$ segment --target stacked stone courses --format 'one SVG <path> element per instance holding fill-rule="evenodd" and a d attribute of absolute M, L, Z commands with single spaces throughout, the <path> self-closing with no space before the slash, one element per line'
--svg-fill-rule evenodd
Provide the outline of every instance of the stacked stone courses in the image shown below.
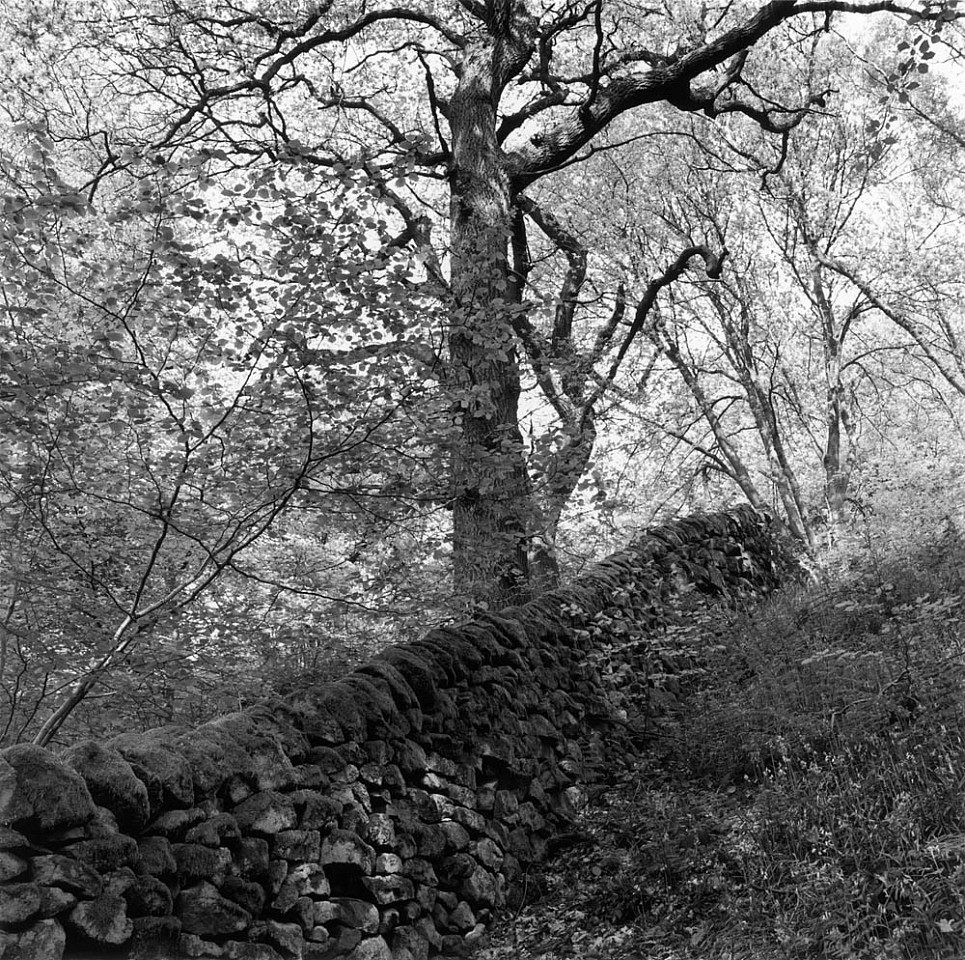
<path fill-rule="evenodd" d="M 312 686 L 194 728 L 170 727 L 75 745 L 60 755 L 26 743 L 0 751 L 0 956 L 5 960 L 58 960 L 62 957 L 222 957 L 231 960 L 419 960 L 466 955 L 481 941 L 493 916 L 517 894 L 527 867 L 545 856 L 549 840 L 573 819 L 586 783 L 601 771 L 622 729 L 588 653 L 598 638 L 586 625 L 632 596 L 641 626 L 656 626 L 682 576 L 710 595 L 771 588 L 786 562 L 766 518 L 746 507 L 728 513 L 692 517 L 653 529 L 570 586 L 529 603 L 432 631 L 418 641 L 392 646 L 337 682 Z"/>

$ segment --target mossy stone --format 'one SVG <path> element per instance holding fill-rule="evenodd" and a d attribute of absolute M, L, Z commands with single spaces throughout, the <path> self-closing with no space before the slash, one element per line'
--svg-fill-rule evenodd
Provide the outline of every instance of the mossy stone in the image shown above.
<path fill-rule="evenodd" d="M 103 881 L 101 875 L 93 868 L 80 860 L 59 854 L 53 854 L 34 857 L 32 861 L 32 875 L 36 881 L 46 887 L 59 887 L 89 899 L 96 897 L 103 891 Z"/>
<path fill-rule="evenodd" d="M 132 921 L 134 929 L 131 944 L 131 953 L 140 960 L 167 960 L 176 954 L 178 942 L 181 931 L 181 923 L 179 918 L 170 915 L 164 916 L 136 916 Z"/>
<path fill-rule="evenodd" d="M 251 922 L 251 914 L 239 905 L 222 896 L 212 884 L 203 882 L 197 885 L 181 891 L 177 898 L 175 913 L 181 917 L 184 932 L 204 937 L 219 936 L 238 932 L 246 929 Z"/>
<path fill-rule="evenodd" d="M 87 864 L 100 873 L 107 873 L 124 866 L 133 866 L 137 864 L 139 854 L 137 842 L 131 837 L 121 834 L 110 836 L 103 836 L 71 844 L 63 848 L 65 852 Z"/>
<path fill-rule="evenodd" d="M 176 869 L 176 863 L 173 856 L 171 842 L 166 837 L 156 836 L 142 838 L 138 845 L 138 856 L 137 869 L 139 873 L 158 877 L 173 874 Z"/>
<path fill-rule="evenodd" d="M 172 912 L 173 900 L 169 887 L 157 877 L 149 876 L 139 876 L 124 894 L 129 906 L 129 912 L 135 916 L 166 916 Z"/>
<path fill-rule="evenodd" d="M 183 884 L 198 880 L 209 880 L 217 886 L 224 880 L 228 864 L 232 860 L 227 849 L 219 847 L 212 847 L 196 843 L 173 843 L 172 850 L 177 867 L 176 875 Z"/>
<path fill-rule="evenodd" d="M 270 835 L 294 828 L 297 823 L 297 815 L 292 802 L 287 795 L 272 790 L 266 790 L 256 794 L 241 803 L 232 812 L 243 832 Z"/>
<path fill-rule="evenodd" d="M 366 723 L 357 705 L 355 690 L 343 683 L 333 683 L 317 688 L 314 705 L 318 715 L 311 728 L 306 728 L 306 732 L 311 737 L 313 729 L 322 734 L 322 739 L 334 745 L 347 742 L 359 742 L 366 739 Z"/>
<path fill-rule="evenodd" d="M 434 669 L 430 658 L 418 651 L 412 650 L 409 644 L 386 649 L 379 655 L 379 659 L 395 669 L 414 693 L 422 710 L 427 712 L 431 711 L 435 703 L 437 685 L 444 677 L 444 671 Z"/>
<path fill-rule="evenodd" d="M 26 882 L 7 884 L 0 888 L 0 915 L 6 924 L 20 924 L 36 916 L 40 912 L 42 891 L 39 884 Z"/>
<path fill-rule="evenodd" d="M 68 765 L 45 749 L 31 744 L 21 744 L 6 749 L 0 757 L 0 824 L 18 827 L 29 833 L 31 825 L 46 832 L 84 825 L 94 817 L 94 802 L 82 777 Z"/>
<path fill-rule="evenodd" d="M 187 761 L 171 744 L 174 738 L 168 737 L 162 729 L 144 734 L 124 734 L 107 742 L 107 746 L 115 749 L 130 763 L 135 774 L 141 776 L 138 766 L 153 774 L 147 779 L 154 781 L 155 789 L 159 784 L 161 794 L 160 803 L 151 795 L 150 800 L 152 808 L 181 808 L 193 806 L 195 795 L 192 773 Z M 150 796 L 151 782 L 146 782 Z"/>
<path fill-rule="evenodd" d="M 356 674 L 377 678 L 385 684 L 396 705 L 401 709 L 405 710 L 418 706 L 418 697 L 401 672 L 389 662 L 383 658 L 378 656 L 357 669 Z"/>
<path fill-rule="evenodd" d="M 127 905 L 123 898 L 117 895 L 105 894 L 93 900 L 78 903 L 67 916 L 67 924 L 85 937 L 99 944 L 120 945 L 130 940 L 134 929 L 133 924 L 127 915 Z"/>
<path fill-rule="evenodd" d="M 0 940 L 0 950 L 5 960 L 59 960 L 64 954 L 66 943 L 66 934 L 60 923 L 53 919 L 43 919 L 14 935 L 11 940 Z"/>
<path fill-rule="evenodd" d="M 63 760 L 82 776 L 95 803 L 111 810 L 121 828 L 135 832 L 139 831 L 150 819 L 150 808 L 147 787 L 135 774 L 130 765 L 117 751 L 105 747 L 93 741 L 86 741 L 73 747 L 64 754 Z"/>
<path fill-rule="evenodd" d="M 252 711 L 243 711 L 217 720 L 208 725 L 208 729 L 228 734 L 245 754 L 244 769 L 240 772 L 252 782 L 258 790 L 275 789 L 292 785 L 296 778 L 292 761 L 283 746 L 283 740 L 273 732 L 273 727 L 277 728 L 279 724 L 273 722 L 267 713 L 258 714 Z M 294 736 L 295 731 L 290 731 L 289 739 Z"/>

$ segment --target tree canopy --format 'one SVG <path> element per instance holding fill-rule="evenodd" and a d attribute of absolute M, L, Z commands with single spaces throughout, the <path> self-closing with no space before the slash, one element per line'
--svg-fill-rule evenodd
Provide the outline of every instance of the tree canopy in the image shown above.
<path fill-rule="evenodd" d="M 402 615 L 518 602 L 559 581 L 562 566 L 587 561 L 586 543 L 613 539 L 605 523 L 694 499 L 695 484 L 775 510 L 812 551 L 819 529 L 842 530 L 870 435 L 905 430 L 910 407 L 944 423 L 965 388 L 959 304 L 961 183 L 943 172 L 965 144 L 959 103 L 950 91 L 959 62 L 957 3 L 816 0 L 643 6 L 621 0 L 581 2 L 211 3 L 23 0 L 3 14 L 3 331 L 0 408 L 3 424 L 4 620 L 0 669 L 7 692 L 6 737 L 49 740 L 84 699 L 125 671 L 134 690 L 152 661 L 183 666 L 228 647 L 224 611 L 244 596 L 266 644 L 291 644 L 299 623 L 323 609 L 392 636 Z M 637 488 L 629 513 L 620 489 L 640 470 L 650 478 Z"/>

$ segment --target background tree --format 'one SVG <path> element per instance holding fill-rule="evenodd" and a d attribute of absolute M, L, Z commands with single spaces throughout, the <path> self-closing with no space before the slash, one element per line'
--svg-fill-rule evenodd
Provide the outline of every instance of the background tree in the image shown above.
<path fill-rule="evenodd" d="M 936 171 L 924 145 L 897 112 L 903 94 L 886 92 L 866 75 L 841 37 L 810 68 L 838 87 L 823 116 L 815 116 L 775 153 L 773 142 L 729 124 L 698 137 L 681 130 L 681 147 L 670 160 L 649 155 L 645 146 L 635 145 L 638 165 L 662 166 L 673 187 L 628 189 L 620 204 L 634 209 L 628 221 L 664 224 L 685 242 L 728 242 L 728 264 L 719 281 L 674 288 L 646 329 L 651 341 L 680 378 L 686 392 L 661 427 L 699 455 L 699 469 L 720 472 L 758 506 L 774 500 L 796 536 L 813 545 L 815 524 L 844 532 L 852 471 L 891 430 L 901 405 L 930 405 L 939 410 L 949 402 L 933 382 L 950 376 L 961 328 L 952 286 L 930 286 L 932 295 L 915 308 L 914 317 L 893 315 L 871 287 L 842 282 L 837 254 L 854 255 L 891 290 L 922 291 L 924 275 L 952 277 L 956 254 L 943 248 L 951 235 L 947 197 L 955 179 L 949 178 L 939 205 L 922 186 Z M 603 242 L 613 250 L 641 245 L 648 240 L 631 231 L 627 244 L 613 236 Z M 922 250 L 917 277 L 912 282 L 903 268 L 912 252 Z M 950 262 L 950 271 L 929 271 L 926 261 Z M 823 474 L 820 493 L 815 487 L 817 469 Z"/>
<path fill-rule="evenodd" d="M 383 204 L 399 222 L 399 241 L 427 247 L 433 219 L 447 221 L 447 388 L 459 431 L 451 449 L 454 564 L 458 587 L 478 599 L 496 603 L 527 595 L 528 549 L 535 508 L 519 423 L 519 304 L 513 301 L 509 243 L 523 195 L 567 165 L 581 163 L 615 121 L 632 111 L 661 104 L 715 118 L 737 115 L 781 138 L 824 96 L 801 72 L 774 97 L 766 89 L 770 76 L 759 76 L 752 51 L 765 37 L 776 36 L 785 51 L 810 50 L 826 16 L 839 11 L 920 13 L 897 3 L 773 2 L 755 11 L 736 6 L 661 14 L 618 3 L 562 4 L 538 10 L 506 0 L 440 9 L 419 4 L 373 9 L 316 5 L 303 14 L 286 15 L 276 8 L 249 14 L 228 6 L 203 12 L 171 2 L 147 6 L 112 26 L 110 38 L 91 33 L 91 44 L 105 49 L 104 79 L 151 98 L 155 109 L 136 132 L 98 130 L 105 149 L 94 180 L 120 168 L 139 176 L 144 158 L 173 160 L 202 143 L 223 151 L 221 165 L 287 163 L 296 155 L 332 172 L 349 165 L 380 184 Z M 421 182 L 392 185 L 399 173 L 408 171 Z M 605 360 L 622 357 L 623 337 Z M 423 253 L 427 265 L 442 260 Z"/>
<path fill-rule="evenodd" d="M 399 542 L 427 541 L 430 575 L 451 561 L 458 595 L 489 605 L 526 598 L 534 556 L 544 585 L 555 582 L 562 511 L 582 491 L 608 499 L 592 471 L 600 427 L 655 368 L 647 334 L 675 309 L 676 291 L 718 290 L 726 267 L 726 230 L 683 231 L 665 219 L 632 224 L 621 255 L 594 246 L 600 233 L 584 216 L 597 171 L 627 166 L 631 144 L 649 141 L 647 181 L 690 195 L 695 183 L 662 178 L 666 142 L 702 141 L 743 172 L 760 172 L 743 154 L 742 138 L 752 137 L 775 177 L 787 160 L 791 134 L 831 96 L 818 62 L 833 13 L 890 11 L 930 29 L 948 29 L 947 10 L 890 3 L 778 2 L 754 8 L 646 10 L 618 2 L 535 6 L 495 0 L 486 4 L 385 7 L 269 4 L 252 13 L 230 5 L 137 4 L 123 11 L 29 2 L 10 16 L 6 108 L 18 127 L 11 134 L 5 203 L 14 228 L 5 236 L 13 373 L 5 386 L 13 428 L 8 490 L 20 587 L 12 592 L 7 623 L 27 638 L 17 657 L 41 648 L 50 629 L 33 608 L 30 632 L 16 622 L 35 583 L 52 595 L 65 582 L 56 565 L 73 569 L 81 603 L 113 626 L 93 652 L 71 702 L 138 645 L 126 639 L 162 615 L 168 635 L 205 624 L 199 597 L 224 610 L 246 577 L 260 610 L 284 595 L 297 617 L 300 598 L 365 605 L 347 569 L 386 570 L 387 606 L 400 596 Z M 278 563 L 275 537 L 339 551 L 329 584 Z M 127 545 L 122 564 L 107 564 L 110 543 Z M 451 521 L 451 552 L 438 544 Z"/>

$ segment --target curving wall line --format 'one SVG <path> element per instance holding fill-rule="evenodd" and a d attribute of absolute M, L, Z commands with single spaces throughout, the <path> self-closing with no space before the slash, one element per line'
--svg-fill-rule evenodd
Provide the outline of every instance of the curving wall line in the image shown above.
<path fill-rule="evenodd" d="M 723 514 L 696 516 L 653 529 L 570 586 L 527 604 L 433 631 L 418 641 L 390 647 L 337 682 L 316 686 L 192 728 L 172 727 L 80 744 L 59 755 L 28 744 L 0 751 L 0 956 L 5 960 L 59 960 L 62 956 L 221 957 L 231 960 L 408 960 L 465 955 L 482 939 L 493 914 L 511 900 L 528 865 L 544 857 L 550 837 L 573 818 L 586 784 L 621 737 L 607 693 L 587 655 L 595 633 L 585 627 L 610 611 L 631 611 L 639 627 L 655 627 L 681 578 L 710 594 L 772 588 L 789 562 L 764 517 L 745 507 Z"/>

